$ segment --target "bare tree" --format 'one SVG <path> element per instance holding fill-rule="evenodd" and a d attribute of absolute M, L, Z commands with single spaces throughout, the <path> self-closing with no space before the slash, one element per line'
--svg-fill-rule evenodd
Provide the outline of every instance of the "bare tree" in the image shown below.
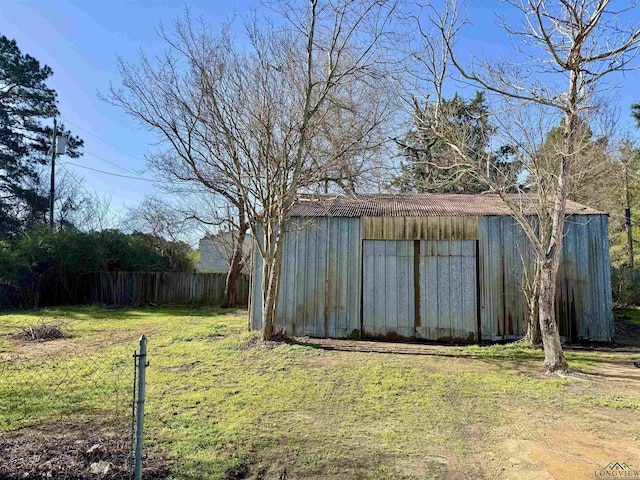
<path fill-rule="evenodd" d="M 174 242 L 188 240 L 185 238 L 189 233 L 190 227 L 188 220 L 184 214 L 164 199 L 156 195 L 148 195 L 139 204 L 129 208 L 125 219 L 123 223 L 128 229 L 135 230 L 168 240 Z"/>
<path fill-rule="evenodd" d="M 508 182 L 499 182 L 487 172 L 496 170 L 488 161 L 484 169 L 470 161 L 464 150 L 465 140 L 445 123 L 437 123 L 434 129 L 448 143 L 456 157 L 455 169 L 460 172 L 471 173 L 487 182 L 491 189 L 500 194 L 532 245 L 539 263 L 539 282 L 538 303 L 540 328 L 545 354 L 545 366 L 548 371 L 566 370 L 568 366 L 563 354 L 554 309 L 557 272 L 559 268 L 567 200 L 576 182 L 576 160 L 587 143 L 583 126 L 591 121 L 607 86 L 604 82 L 608 75 L 629 69 L 638 51 L 640 30 L 630 22 L 624 26 L 625 15 L 636 3 L 616 9 L 609 0 L 569 0 L 558 2 L 547 0 L 511 0 L 505 1 L 519 12 L 523 22 L 516 28 L 503 19 L 502 26 L 511 37 L 514 48 L 513 61 L 493 61 L 472 59 L 465 64 L 455 46 L 456 34 L 465 22 L 460 20 L 456 0 L 448 0 L 444 9 L 432 13 L 430 20 L 438 34 L 443 50 L 431 55 L 439 65 L 450 63 L 465 81 L 494 94 L 503 116 L 509 117 L 502 125 L 507 133 L 519 131 L 518 145 L 530 181 L 535 187 L 535 201 L 525 200 L 523 195 L 509 196 L 505 187 Z M 560 140 L 546 156 L 540 155 L 540 133 L 554 124 L 560 124 Z M 434 51 L 428 31 L 421 29 L 427 47 L 426 52 Z M 427 55 L 421 58 L 430 66 L 435 62 Z"/>
<path fill-rule="evenodd" d="M 247 45 L 243 47 L 236 45 L 227 26 L 216 33 L 203 21 L 195 22 L 187 15 L 184 21 L 177 22 L 171 35 L 161 30 L 169 52 L 155 65 L 144 55 L 137 67 L 121 62 L 123 89 L 112 89 L 109 100 L 157 131 L 170 148 L 165 158 L 175 177 L 183 181 L 198 182 L 236 207 L 241 219 L 247 218 L 263 261 L 262 311 L 264 339 L 275 336 L 275 313 L 279 287 L 282 247 L 287 216 L 299 190 L 311 189 L 337 172 L 346 171 L 349 178 L 354 169 L 344 168 L 344 160 L 371 147 L 372 131 L 387 117 L 369 106 L 371 124 L 366 129 L 342 127 L 341 139 L 326 149 L 328 125 L 341 115 L 352 118 L 377 99 L 352 94 L 384 79 L 382 52 L 377 47 L 386 34 L 395 8 L 395 3 L 338 0 L 328 1 L 311 0 L 307 2 L 280 2 L 267 5 L 279 18 L 279 26 L 253 20 L 246 24 Z"/>
<path fill-rule="evenodd" d="M 100 192 L 87 190 L 85 178 L 72 170 L 62 161 L 58 165 L 54 203 L 54 217 L 56 224 L 60 227 L 72 226 L 83 231 L 99 231 L 111 228 L 118 228 L 121 222 L 120 217 L 111 210 L 112 194 L 101 194 Z M 49 179 L 50 171 L 49 167 L 44 166 L 39 169 L 36 181 L 29 185 L 45 197 L 49 192 Z M 46 222 L 46 218 L 42 218 L 42 223 Z"/>

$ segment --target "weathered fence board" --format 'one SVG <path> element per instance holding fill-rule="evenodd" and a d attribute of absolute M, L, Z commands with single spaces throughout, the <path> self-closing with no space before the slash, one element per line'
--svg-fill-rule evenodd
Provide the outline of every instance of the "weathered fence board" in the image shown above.
<path fill-rule="evenodd" d="M 54 277 L 43 280 L 37 290 L 37 306 L 51 306 L 69 304 L 97 303 L 117 306 L 132 305 L 221 305 L 225 300 L 225 292 L 226 273 L 148 272 L 92 272 L 79 275 L 68 275 L 64 277 Z M 0 307 L 19 307 L 18 296 L 12 292 L 11 287 L 0 284 Z M 241 276 L 237 282 L 239 304 L 244 305 L 248 304 L 249 281 L 247 276 Z"/>

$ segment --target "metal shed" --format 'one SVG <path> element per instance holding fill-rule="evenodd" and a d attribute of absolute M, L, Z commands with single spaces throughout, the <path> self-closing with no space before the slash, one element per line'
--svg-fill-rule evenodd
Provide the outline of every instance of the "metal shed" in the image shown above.
<path fill-rule="evenodd" d="M 301 197 L 292 208 L 285 233 L 281 282 L 277 308 L 277 328 L 290 335 L 338 338 L 365 338 L 395 340 L 422 340 L 463 343 L 514 340 L 524 335 L 528 308 L 521 292 L 523 272 L 534 258 L 528 240 L 498 195 L 444 194 L 378 194 L 353 196 L 327 195 Z M 556 309 L 561 335 L 568 341 L 610 341 L 613 335 L 613 325 L 607 215 L 574 202 L 568 202 L 562 258 L 557 287 Z M 251 329 L 261 329 L 261 289 L 262 260 L 256 252 L 250 305 Z M 526 196 L 518 196 L 520 202 L 532 201 Z"/>

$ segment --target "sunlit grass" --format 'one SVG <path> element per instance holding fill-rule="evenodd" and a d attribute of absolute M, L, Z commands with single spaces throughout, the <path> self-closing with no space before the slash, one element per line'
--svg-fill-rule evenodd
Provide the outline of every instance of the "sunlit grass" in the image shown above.
<path fill-rule="evenodd" d="M 250 469 L 286 470 L 308 478 L 447 478 L 450 458 L 460 459 L 466 476 L 481 478 L 476 463 L 462 461 L 478 453 L 484 439 L 492 430 L 509 425 L 520 412 L 565 408 L 573 412 L 588 408 L 637 408 L 638 398 L 573 391 L 567 380 L 541 374 L 542 352 L 517 345 L 452 347 L 437 355 L 396 355 L 351 351 L 334 351 L 293 344 L 262 344 L 247 330 L 247 314 L 214 309 L 204 310 L 147 308 L 118 310 L 93 307 L 52 309 L 0 315 L 0 334 L 9 335 L 42 317 L 65 320 L 71 338 L 63 340 L 106 360 L 98 365 L 101 374 L 116 369 L 119 361 L 130 362 L 140 334 L 148 336 L 149 366 L 147 374 L 146 432 L 147 446 L 166 453 L 174 479 L 240 478 Z M 34 387 L 27 395 L 19 425 L 3 422 L 0 409 L 0 429 L 9 430 L 51 419 L 57 408 L 100 408 L 103 391 L 77 398 L 70 387 L 54 406 L 42 401 L 43 392 Z M 575 351 L 566 355 L 574 368 L 591 368 L 608 354 Z M 15 394 L 7 387 L 15 379 L 7 372 L 0 376 L 0 403 Z M 8 354 L 26 348 L 4 338 L 1 347 Z M 71 357 L 66 367 L 73 369 L 82 362 L 82 357 Z M 46 370 L 46 361 L 36 367 Z"/>

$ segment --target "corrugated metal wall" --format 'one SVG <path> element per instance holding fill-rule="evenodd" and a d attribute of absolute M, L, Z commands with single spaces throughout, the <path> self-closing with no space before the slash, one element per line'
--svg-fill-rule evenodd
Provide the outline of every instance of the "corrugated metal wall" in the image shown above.
<path fill-rule="evenodd" d="M 476 316 L 479 302 L 482 340 L 495 341 L 515 339 L 524 335 L 527 312 L 526 303 L 521 290 L 523 263 L 531 263 L 533 256 L 528 241 L 516 221 L 508 216 L 477 217 L 478 255 L 475 259 L 475 241 L 446 241 L 446 232 L 467 238 L 474 230 L 475 216 L 462 221 L 462 229 L 446 227 L 449 223 L 438 218 L 438 242 L 421 240 L 419 265 L 415 264 L 415 241 L 362 239 L 365 232 L 369 237 L 387 234 L 405 239 L 411 232 L 437 231 L 429 227 L 417 229 L 416 222 L 397 217 L 393 223 L 375 222 L 366 218 L 294 218 L 284 241 L 283 269 L 278 307 L 278 327 L 291 335 L 308 335 L 339 338 L 353 337 L 360 334 L 361 276 L 364 280 L 363 310 L 365 334 L 388 337 L 414 337 L 438 340 L 472 340 L 470 333 L 478 333 L 471 320 L 472 309 Z M 561 334 L 569 340 L 609 341 L 613 334 L 611 285 L 606 215 L 573 215 L 567 218 L 562 261 L 559 274 L 556 307 Z M 261 327 L 261 257 L 256 253 L 251 302 L 252 329 Z M 415 296 L 416 267 L 420 274 L 419 317 L 416 323 Z M 467 295 L 475 283 L 477 260 L 480 302 Z"/>
<path fill-rule="evenodd" d="M 283 247 L 283 261 L 277 311 L 277 329 L 286 331 L 288 335 L 342 338 L 360 336 L 360 311 L 361 243 L 360 218 L 314 218 L 298 218 L 290 220 Z M 256 250 L 255 255 L 254 283 L 252 288 L 251 319 L 252 329 L 259 329 L 261 325 L 261 295 L 262 259 Z"/>
<path fill-rule="evenodd" d="M 362 217 L 362 229 L 363 239 L 410 240 L 454 240 L 477 239 L 478 235 L 478 216 L 459 216 L 451 217 L 433 216 L 431 217 Z"/>
<path fill-rule="evenodd" d="M 567 217 L 561 264 L 557 282 L 556 311 L 561 335 L 571 341 L 589 340 L 594 341 L 609 341 L 613 333 L 610 267 L 608 245 L 608 217 L 604 215 L 575 215 Z M 479 218 L 481 314 L 482 338 L 493 341 L 515 339 L 523 336 L 526 323 L 527 307 L 521 288 L 523 273 L 523 258 L 526 264 L 531 264 L 533 257 L 532 251 L 522 229 L 513 218 L 505 216 Z"/>

